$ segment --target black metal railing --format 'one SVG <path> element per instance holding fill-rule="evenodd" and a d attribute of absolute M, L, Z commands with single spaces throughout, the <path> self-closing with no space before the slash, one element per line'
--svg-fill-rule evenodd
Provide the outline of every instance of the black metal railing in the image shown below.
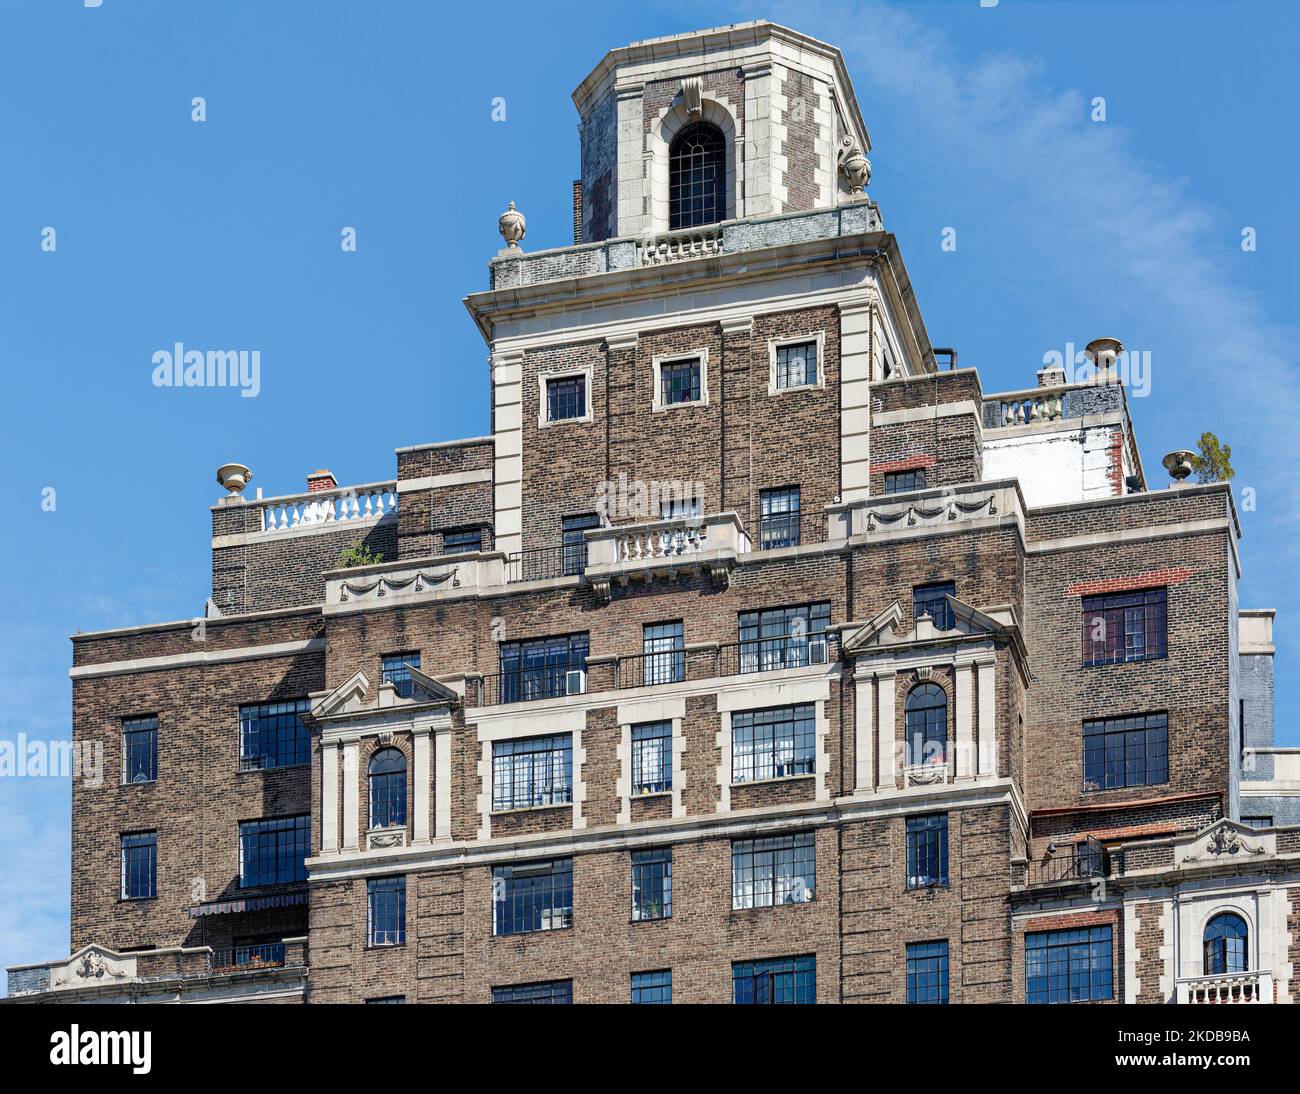
<path fill-rule="evenodd" d="M 585 693 L 587 689 L 587 676 L 585 662 L 574 662 L 566 664 L 548 665 L 488 675 L 481 678 L 478 687 L 478 704 L 485 706 L 559 698 L 568 695 Z"/>
<path fill-rule="evenodd" d="M 762 516 L 759 521 L 758 541 L 754 546 L 760 550 L 768 550 L 786 547 L 799 546 L 802 542 L 801 513 L 797 511 Z"/>
<path fill-rule="evenodd" d="M 1109 876 L 1109 857 L 1103 845 L 1093 837 L 1087 837 L 1079 842 L 1062 846 L 1044 859 L 1031 865 L 1029 873 L 1029 884 L 1085 880 Z"/>
<path fill-rule="evenodd" d="M 217 949 L 213 951 L 210 961 L 211 971 L 218 972 L 239 971 L 249 969 L 284 966 L 285 962 L 285 947 L 283 942 L 238 945 L 227 949 Z"/>
<path fill-rule="evenodd" d="M 662 684 L 680 682 L 686 679 L 686 652 L 679 649 L 624 656 L 617 659 L 617 686 L 621 688 L 651 686 Z"/>
<path fill-rule="evenodd" d="M 721 645 L 706 655 L 709 660 L 704 668 L 689 671 L 691 677 L 710 678 L 776 671 L 784 669 L 833 664 L 839 657 L 839 632 L 815 632 L 756 639 Z M 681 681 L 689 677 L 686 651 L 666 651 L 622 656 L 617 659 L 616 684 L 617 688 L 634 688 Z"/>
<path fill-rule="evenodd" d="M 587 548 L 585 543 L 528 549 L 508 554 L 506 558 L 506 580 L 510 583 L 547 579 L 582 574 L 587 564 Z"/>

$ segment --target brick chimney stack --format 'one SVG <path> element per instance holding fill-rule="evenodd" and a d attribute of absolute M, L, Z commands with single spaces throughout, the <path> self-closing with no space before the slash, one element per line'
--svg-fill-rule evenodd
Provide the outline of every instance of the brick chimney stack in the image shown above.
<path fill-rule="evenodd" d="M 309 493 L 313 493 L 333 489 L 338 485 L 332 473 L 326 469 L 320 469 L 307 476 L 307 487 Z"/>

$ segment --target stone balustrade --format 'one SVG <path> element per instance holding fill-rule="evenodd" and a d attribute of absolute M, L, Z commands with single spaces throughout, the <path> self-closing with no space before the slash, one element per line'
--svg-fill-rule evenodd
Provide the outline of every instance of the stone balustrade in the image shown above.
<path fill-rule="evenodd" d="M 599 595 L 608 597 L 612 581 L 625 584 L 634 579 L 652 580 L 657 576 L 674 576 L 679 572 L 696 570 L 709 572 L 717 584 L 725 584 L 737 556 L 751 551 L 751 542 L 735 512 L 728 512 L 701 517 L 675 518 L 635 524 L 597 528 L 586 532 L 587 558 L 586 575 Z"/>
<path fill-rule="evenodd" d="M 1108 412 L 1122 412 L 1126 404 L 1122 386 L 1117 383 L 1084 382 L 1029 389 L 992 395 L 984 400 L 982 410 L 982 424 L 986 429 L 1022 426 L 1080 418 Z"/>
<path fill-rule="evenodd" d="M 723 239 L 722 229 L 716 225 L 702 228 L 666 233 L 638 242 L 637 247 L 638 266 L 660 265 L 684 260 L 711 256 L 721 252 Z"/>
<path fill-rule="evenodd" d="M 398 502 L 395 481 L 360 486 L 340 487 L 328 490 L 252 501 L 253 505 L 261 510 L 261 531 L 268 533 L 294 531 L 322 525 L 373 522 L 396 512 Z"/>
<path fill-rule="evenodd" d="M 1271 973 L 1258 971 L 1186 978 L 1176 980 L 1176 999 L 1179 1004 L 1202 1004 L 1249 1003 L 1272 1004 L 1274 1000 L 1273 979 Z"/>

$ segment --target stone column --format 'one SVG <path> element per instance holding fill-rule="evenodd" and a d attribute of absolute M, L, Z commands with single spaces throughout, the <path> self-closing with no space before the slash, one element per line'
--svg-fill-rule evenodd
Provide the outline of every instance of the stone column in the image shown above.
<path fill-rule="evenodd" d="M 434 776 L 435 810 L 434 838 L 438 840 L 451 839 L 452 832 L 451 783 L 451 726 L 449 721 L 445 726 L 438 727 L 435 732 L 434 745 Z"/>
<path fill-rule="evenodd" d="M 322 742 L 321 823 L 321 853 L 327 853 L 338 851 L 338 746 L 336 742 Z"/>
<path fill-rule="evenodd" d="M 359 849 L 359 797 L 360 789 L 358 772 L 359 752 L 359 742 L 355 740 L 344 741 L 342 747 L 343 791 L 343 850 L 355 851 Z"/>
<path fill-rule="evenodd" d="M 870 791 L 873 787 L 874 759 L 874 695 L 872 674 L 864 667 L 855 669 L 854 675 L 855 695 L 855 791 Z"/>
<path fill-rule="evenodd" d="M 997 776 L 998 751 L 996 717 L 995 675 L 996 661 L 992 658 L 978 662 L 978 719 L 979 741 L 978 775 L 993 777 Z"/>
<path fill-rule="evenodd" d="M 413 842 L 417 844 L 426 843 L 430 840 L 430 790 L 431 784 L 430 741 L 431 729 L 427 726 L 418 726 L 414 728 L 413 740 L 414 750 L 413 797 L 414 813 Z"/>
<path fill-rule="evenodd" d="M 870 469 L 870 408 L 872 296 L 868 295 L 861 300 L 840 304 L 840 334 L 841 410 L 840 416 L 842 501 L 846 503 L 869 497 L 871 492 Z"/>
<path fill-rule="evenodd" d="M 896 737 L 895 732 L 896 672 L 876 672 L 878 773 L 877 789 L 894 789 L 896 785 Z"/>
<path fill-rule="evenodd" d="M 973 699 L 974 665 L 960 664 L 954 665 L 955 687 L 955 724 L 956 734 L 955 777 L 960 778 L 974 777 L 977 767 L 974 746 Z"/>

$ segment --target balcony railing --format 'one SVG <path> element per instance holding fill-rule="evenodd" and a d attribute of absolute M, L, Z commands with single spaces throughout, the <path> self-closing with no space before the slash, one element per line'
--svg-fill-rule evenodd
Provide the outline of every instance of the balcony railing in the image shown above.
<path fill-rule="evenodd" d="M 1274 1000 L 1272 973 L 1257 971 L 1177 979 L 1176 984 L 1176 999 L 1179 1004 L 1200 1004 L 1249 1003 L 1272 1004 Z"/>
<path fill-rule="evenodd" d="M 718 254 L 722 251 L 723 231 L 720 225 L 681 230 L 662 234 L 637 242 L 638 265 L 645 266 L 659 265 Z"/>
<path fill-rule="evenodd" d="M 478 680 L 478 705 L 484 706 L 562 698 L 568 695 L 584 694 L 587 690 L 587 673 L 585 663 L 576 664 L 545 666 L 488 675 Z"/>
<path fill-rule="evenodd" d="M 837 632 L 818 632 L 811 634 L 791 635 L 754 639 L 702 649 L 656 652 L 622 656 L 617 659 L 615 682 L 618 688 L 637 688 L 677 682 L 688 679 L 707 679 L 832 664 L 839 658 L 839 636 Z"/>
<path fill-rule="evenodd" d="M 228 949 L 214 949 L 210 961 L 210 968 L 213 973 L 222 973 L 285 966 L 285 946 L 283 942 L 239 945 Z"/>
<path fill-rule="evenodd" d="M 1103 845 L 1093 837 L 1087 837 L 1083 841 L 1060 848 L 1046 860 L 1031 864 L 1029 874 L 1029 884 L 1043 884 L 1094 879 L 1109 876 L 1109 857 Z"/>
<path fill-rule="evenodd" d="M 266 532 L 288 532 L 315 526 L 373 521 L 396 512 L 398 501 L 395 482 L 386 482 L 280 497 L 251 503 L 261 509 L 261 531 Z"/>
<path fill-rule="evenodd" d="M 797 546 L 803 542 L 800 511 L 762 516 L 759 521 L 759 550 L 769 550 Z"/>
<path fill-rule="evenodd" d="M 585 568 L 587 560 L 587 547 L 585 543 L 529 549 L 510 553 L 506 558 L 506 580 L 510 583 L 548 579 L 581 574 Z"/>

